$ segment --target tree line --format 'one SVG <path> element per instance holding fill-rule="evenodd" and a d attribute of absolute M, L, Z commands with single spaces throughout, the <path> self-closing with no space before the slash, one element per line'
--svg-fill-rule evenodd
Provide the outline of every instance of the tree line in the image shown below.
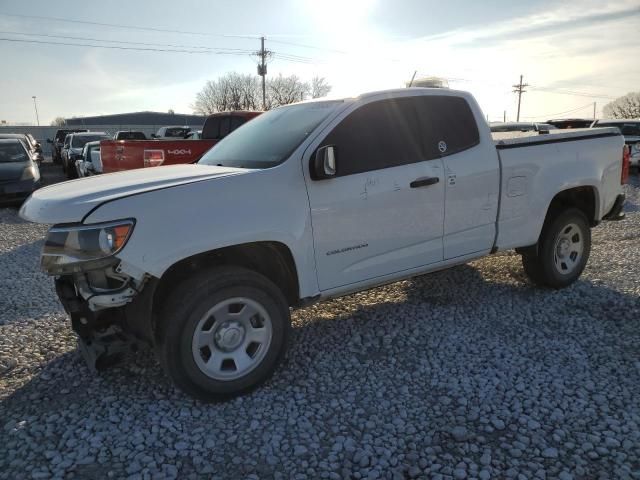
<path fill-rule="evenodd" d="M 208 81 L 202 90 L 196 94 L 196 98 L 192 108 L 196 114 L 207 115 L 218 112 L 234 110 L 262 110 L 262 86 L 260 78 L 250 74 L 231 72 L 215 80 Z M 267 79 L 265 89 L 265 110 L 311 98 L 318 98 L 326 96 L 332 89 L 324 77 L 314 76 L 310 82 L 303 81 L 296 75 L 285 76 L 281 75 Z"/>
<path fill-rule="evenodd" d="M 615 100 L 606 105 L 603 109 L 604 118 L 627 119 L 635 119 L 640 118 L 640 92 L 632 92 Z"/>

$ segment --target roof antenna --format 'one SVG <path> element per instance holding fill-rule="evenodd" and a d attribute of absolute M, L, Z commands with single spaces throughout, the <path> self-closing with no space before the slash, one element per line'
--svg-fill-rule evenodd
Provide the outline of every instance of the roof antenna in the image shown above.
<path fill-rule="evenodd" d="M 407 88 L 411 87 L 415 78 L 416 74 L 417 74 L 417 70 L 415 70 L 413 75 L 409 83 Z"/>

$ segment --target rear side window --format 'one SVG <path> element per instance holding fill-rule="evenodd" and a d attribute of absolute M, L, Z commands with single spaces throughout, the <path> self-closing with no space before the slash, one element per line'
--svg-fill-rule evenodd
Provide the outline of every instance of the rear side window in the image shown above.
<path fill-rule="evenodd" d="M 464 98 L 445 96 L 424 96 L 415 98 L 415 103 L 420 121 L 420 129 L 424 142 L 426 159 L 455 154 L 479 144 L 479 133 L 473 112 Z"/>
<path fill-rule="evenodd" d="M 202 139 L 218 139 L 220 136 L 220 117 L 210 117 L 205 120 L 202 132 Z"/>
<path fill-rule="evenodd" d="M 167 128 L 164 133 L 164 137 L 167 138 L 183 138 L 188 134 L 190 130 L 185 128 Z"/>
<path fill-rule="evenodd" d="M 238 116 L 234 116 L 232 117 L 231 118 L 231 131 L 233 131 L 242 125 L 246 122 L 246 118 Z"/>
<path fill-rule="evenodd" d="M 146 136 L 143 132 L 133 131 L 126 131 L 124 132 L 119 132 L 118 131 L 116 140 L 146 140 Z"/>
<path fill-rule="evenodd" d="M 344 119 L 326 138 L 322 145 L 335 145 L 338 152 L 338 176 L 347 175 L 419 162 L 438 158 L 456 153 L 472 147 L 479 143 L 479 134 L 474 116 L 468 104 L 463 98 L 443 96 L 417 96 L 397 98 L 369 103 L 359 108 Z"/>
<path fill-rule="evenodd" d="M 220 120 L 220 138 L 223 138 L 230 133 L 231 129 L 230 127 L 230 123 L 231 119 L 227 116 L 228 117 L 222 117 Z"/>

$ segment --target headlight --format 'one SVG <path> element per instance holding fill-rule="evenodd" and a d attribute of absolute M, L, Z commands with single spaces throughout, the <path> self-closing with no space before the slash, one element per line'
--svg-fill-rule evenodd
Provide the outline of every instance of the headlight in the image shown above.
<path fill-rule="evenodd" d="M 36 171 L 33 165 L 29 166 L 29 167 L 25 168 L 20 179 L 22 181 L 36 179 Z"/>
<path fill-rule="evenodd" d="M 54 227 L 49 230 L 43 249 L 41 265 L 43 270 L 53 274 L 68 273 L 86 270 L 86 262 L 96 263 L 96 269 L 113 261 L 112 256 L 122 249 L 128 240 L 135 224 L 134 220 L 130 219 L 99 224 L 87 225 L 80 225 L 69 227 Z"/>

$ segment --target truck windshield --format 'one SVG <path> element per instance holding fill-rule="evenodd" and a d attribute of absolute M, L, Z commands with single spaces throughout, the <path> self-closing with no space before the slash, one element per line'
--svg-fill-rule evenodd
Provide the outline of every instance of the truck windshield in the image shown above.
<path fill-rule="evenodd" d="M 293 152 L 319 124 L 344 103 L 340 100 L 305 103 L 278 108 L 262 114 L 231 133 L 218 143 L 204 155 L 198 163 L 206 165 L 217 165 L 244 168 L 268 168 L 278 165 L 288 158 Z"/>
<path fill-rule="evenodd" d="M 21 162 L 27 162 L 28 158 L 27 154 L 25 150 L 19 142 L 5 143 L 0 143 L 0 163 Z"/>

